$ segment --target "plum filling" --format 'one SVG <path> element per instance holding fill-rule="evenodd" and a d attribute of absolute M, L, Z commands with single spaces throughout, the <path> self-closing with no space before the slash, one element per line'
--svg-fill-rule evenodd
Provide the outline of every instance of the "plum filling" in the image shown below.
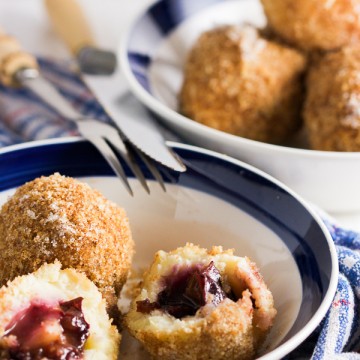
<path fill-rule="evenodd" d="M 86 321 L 82 309 L 82 298 L 81 297 L 65 302 L 61 302 L 56 306 L 51 306 L 41 303 L 33 303 L 26 309 L 16 315 L 7 327 L 4 335 L 0 340 L 0 349 L 2 349 L 2 354 L 6 352 L 9 359 L 14 360 L 36 360 L 46 358 L 56 360 L 74 360 L 83 358 L 83 353 L 84 345 L 89 335 L 89 325 Z"/>
<path fill-rule="evenodd" d="M 192 267 L 174 268 L 172 273 L 164 278 L 165 285 L 163 290 L 159 293 L 156 301 L 151 303 L 149 299 L 137 302 L 137 311 L 144 313 L 149 313 L 154 310 L 160 309 L 177 318 L 181 318 L 187 316 L 194 316 L 197 310 L 206 304 L 210 295 L 212 303 L 216 306 L 226 298 L 234 298 L 232 293 L 226 293 L 223 289 L 221 282 L 221 276 L 218 270 L 212 261 L 207 266 L 199 265 L 193 265 Z"/>

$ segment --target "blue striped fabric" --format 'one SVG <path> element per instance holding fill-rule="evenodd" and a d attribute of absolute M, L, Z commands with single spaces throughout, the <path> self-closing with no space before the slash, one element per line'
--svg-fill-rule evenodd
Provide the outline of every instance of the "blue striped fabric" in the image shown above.
<path fill-rule="evenodd" d="M 360 234 L 340 227 L 325 215 L 321 214 L 328 228 L 337 247 L 339 261 L 340 273 L 337 292 L 331 307 L 316 331 L 297 349 L 290 354 L 287 359 L 311 359 L 315 360 L 348 359 L 360 360 L 360 334 L 359 320 L 360 316 Z M 0 85 L 0 143 L 1 147 L 28 141 L 50 138 L 78 135 L 75 126 L 69 121 L 62 118 L 29 92 L 23 89 L 9 89 Z M 77 74 L 71 70 L 70 64 L 51 61 L 44 59 L 39 59 L 40 66 L 45 77 L 49 79 L 67 98 L 79 111 L 87 115 L 93 116 L 108 123 L 109 119 L 94 97 L 81 81 Z"/>
<path fill-rule="evenodd" d="M 25 89 L 10 89 L 0 85 L 0 146 L 5 146 L 22 142 L 67 136 L 72 136 L 79 135 L 74 124 L 72 122 L 61 117 L 33 94 Z M 95 117 L 100 120 L 108 122 L 109 120 L 102 108 L 91 93 L 84 85 L 77 74 L 71 70 L 71 65 L 67 63 L 61 63 L 43 59 L 38 59 L 43 75 L 54 84 L 57 89 L 71 102 L 74 107 L 84 114 Z"/>
<path fill-rule="evenodd" d="M 327 359 L 360 359 L 360 355 L 353 353 L 345 353 L 344 351 L 360 351 L 359 323 L 360 309 L 359 305 L 360 295 L 360 247 L 354 248 L 353 238 L 356 234 L 355 238 L 359 238 L 359 234 L 352 231 L 341 228 L 327 220 L 324 220 L 337 246 L 340 273 L 337 292 L 334 300 L 322 325 L 322 329 L 313 354 L 312 359 L 316 360 Z"/>

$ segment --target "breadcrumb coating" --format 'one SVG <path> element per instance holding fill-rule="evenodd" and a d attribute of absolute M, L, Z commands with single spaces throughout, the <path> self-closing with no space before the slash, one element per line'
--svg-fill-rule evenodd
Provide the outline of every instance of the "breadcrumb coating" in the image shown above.
<path fill-rule="evenodd" d="M 61 270 L 61 263 L 57 261 L 53 264 L 44 264 L 35 272 L 27 275 L 19 276 L 0 289 L 0 340 L 4 334 L 7 326 L 15 315 L 29 306 L 32 301 L 40 301 L 49 305 L 56 304 L 60 301 L 68 301 L 78 297 L 83 297 L 82 308 L 85 319 L 89 324 L 90 335 L 85 344 L 84 355 L 84 360 L 90 359 L 105 360 L 116 360 L 118 357 L 119 345 L 121 337 L 115 326 L 111 324 L 111 320 L 106 312 L 106 304 L 100 293 L 94 284 L 84 275 L 70 268 Z M 1 354 L 1 343 L 0 346 L 0 358 L 4 359 Z"/>
<path fill-rule="evenodd" d="M 360 46 L 352 47 L 343 48 L 337 51 L 328 53 L 319 58 L 314 62 L 309 71 L 307 81 L 307 96 L 304 109 L 304 116 L 305 126 L 311 147 L 317 150 L 342 151 L 360 151 Z"/>
<path fill-rule="evenodd" d="M 64 267 L 72 267 L 83 272 L 97 285 L 107 301 L 110 309 L 116 310 L 117 296 L 127 278 L 132 259 L 134 246 L 127 216 L 124 210 L 84 183 L 57 173 L 48 177 L 40 177 L 18 188 L 15 193 L 2 207 L 0 211 L 0 286 L 17 276 L 36 271 L 43 263 L 50 263 L 58 259 Z"/>
<path fill-rule="evenodd" d="M 360 40 L 360 0 L 261 0 L 270 26 L 278 35 L 291 44 L 305 50 L 332 50 Z"/>
<path fill-rule="evenodd" d="M 216 360 L 253 359 L 259 346 L 271 327 L 276 314 L 272 294 L 265 284 L 255 264 L 247 258 L 241 258 L 233 255 L 233 250 L 223 250 L 221 245 L 208 250 L 192 244 L 187 244 L 170 252 L 158 251 L 150 268 L 145 272 L 140 294 L 132 301 L 131 308 L 125 318 L 125 323 L 130 333 L 141 342 L 153 357 L 166 360 L 199 360 L 212 359 Z M 226 298 L 217 305 L 213 304 L 210 297 L 208 302 L 197 310 L 196 315 L 176 318 L 165 311 L 156 309 L 148 313 L 143 313 L 137 310 L 137 302 L 147 299 L 151 302 L 156 301 L 158 294 L 163 290 L 165 277 L 177 270 L 196 264 L 206 265 L 212 260 L 221 275 L 221 282 L 223 287 L 231 288 L 236 295 L 237 301 Z"/>
<path fill-rule="evenodd" d="M 306 64 L 306 57 L 298 51 L 261 37 L 258 31 L 250 26 L 224 26 L 210 30 L 202 34 L 189 54 L 184 71 L 184 81 L 179 96 L 179 107 L 181 112 L 188 117 L 201 123 L 216 129 L 255 140 L 273 143 L 281 143 L 297 130 L 301 124 L 300 112 L 303 96 L 302 77 Z"/>

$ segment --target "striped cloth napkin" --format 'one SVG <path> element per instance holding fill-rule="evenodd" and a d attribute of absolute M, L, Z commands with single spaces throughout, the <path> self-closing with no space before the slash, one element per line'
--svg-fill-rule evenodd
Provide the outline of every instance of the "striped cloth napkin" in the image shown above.
<path fill-rule="evenodd" d="M 38 99 L 36 95 L 25 89 L 11 89 L 0 85 L 0 147 L 28 141 L 79 135 L 74 124 L 70 121 L 64 119 Z M 42 74 L 55 85 L 55 86 L 69 101 L 78 111 L 89 116 L 93 116 L 102 121 L 109 122 L 109 119 L 97 101 L 75 72 L 71 70 L 71 64 L 65 62 L 53 61 L 46 59 L 38 59 Z"/>
<path fill-rule="evenodd" d="M 360 318 L 360 234 L 354 231 L 339 226 L 336 221 L 320 210 L 317 210 L 320 214 L 333 239 L 337 249 L 339 264 L 339 277 L 336 295 L 327 314 L 313 334 L 301 345 L 289 355 L 285 359 L 340 360 L 359 360 L 360 358 Z"/>
<path fill-rule="evenodd" d="M 360 360 L 360 334 L 359 322 L 360 318 L 360 234 L 343 228 L 339 226 L 325 214 L 321 213 L 322 218 L 330 232 L 337 247 L 340 270 L 337 293 L 327 314 L 315 332 L 301 345 L 289 355 L 285 359 L 311 359 L 316 360 L 349 359 Z M 6 88 L 0 85 L 0 147 L 28 141 L 67 136 L 79 135 L 73 123 L 62 118 L 27 90 Z M 92 116 L 109 123 L 109 119 L 90 91 L 84 85 L 76 73 L 72 71 L 69 63 L 42 59 L 38 59 L 42 72 L 77 109 L 86 115 Z"/>

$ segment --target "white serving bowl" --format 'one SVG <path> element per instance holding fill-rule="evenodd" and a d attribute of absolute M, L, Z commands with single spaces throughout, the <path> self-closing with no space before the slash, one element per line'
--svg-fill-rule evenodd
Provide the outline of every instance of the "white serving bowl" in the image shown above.
<path fill-rule="evenodd" d="M 332 302 L 337 287 L 338 266 L 336 250 L 330 235 L 319 217 L 308 204 L 278 181 L 253 167 L 231 158 L 191 146 L 172 143 L 172 149 L 183 159 L 188 169 L 185 173 L 166 172 L 166 194 L 151 178 L 151 174 L 142 166 L 146 177 L 150 182 L 151 195 L 146 194 L 125 165 L 135 196 L 131 197 L 113 173 L 107 163 L 90 143 L 76 139 L 58 139 L 12 146 L 0 150 L 0 206 L 15 192 L 15 188 L 42 175 L 49 175 L 55 172 L 79 178 L 102 192 L 106 197 L 122 206 L 127 212 L 136 246 L 136 253 L 132 267 L 142 270 L 150 265 L 155 252 L 161 249 L 167 251 L 191 242 L 207 248 L 217 244 L 227 248 L 233 248 L 237 256 L 249 256 L 257 265 L 273 295 L 278 314 L 267 339 L 269 347 L 260 351 L 260 359 L 273 360 L 281 359 L 302 343 L 321 322 Z M 120 359 L 150 359 L 137 346 L 136 341 L 125 335 Z"/>
<path fill-rule="evenodd" d="M 201 1 L 183 0 L 161 0 L 151 6 L 133 21 L 127 35 L 122 43 L 120 53 L 122 68 L 134 94 L 169 127 L 190 143 L 230 155 L 256 166 L 282 181 L 308 200 L 332 213 L 348 212 L 360 210 L 360 152 L 327 152 L 273 145 L 247 139 L 207 127 L 188 118 L 177 112 L 177 95 L 181 86 L 183 77 L 183 67 L 188 51 L 201 32 L 219 25 L 250 22 L 262 27 L 266 22 L 259 0 L 205 0 Z"/>

